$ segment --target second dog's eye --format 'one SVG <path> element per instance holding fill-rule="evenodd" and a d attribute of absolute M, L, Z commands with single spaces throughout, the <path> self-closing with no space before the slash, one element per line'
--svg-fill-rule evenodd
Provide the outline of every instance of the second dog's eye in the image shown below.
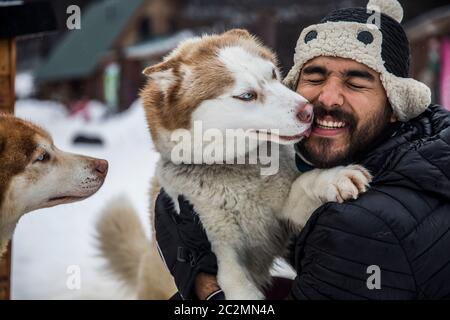
<path fill-rule="evenodd" d="M 50 159 L 50 155 L 46 152 L 41 153 L 39 156 L 38 156 L 34 162 L 45 162 L 49 160 Z"/>
<path fill-rule="evenodd" d="M 252 92 L 247 92 L 242 94 L 238 96 L 234 96 L 234 98 L 239 99 L 245 101 L 252 101 L 257 99 L 257 95 L 256 92 L 250 91 Z"/>

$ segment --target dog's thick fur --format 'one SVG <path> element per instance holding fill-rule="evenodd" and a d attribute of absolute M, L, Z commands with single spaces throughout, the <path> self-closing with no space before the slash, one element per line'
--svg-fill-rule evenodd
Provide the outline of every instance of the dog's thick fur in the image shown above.
<path fill-rule="evenodd" d="M 39 209 L 66 203 L 83 200 L 97 192 L 102 185 L 107 174 L 108 162 L 102 160 L 66 153 L 56 148 L 50 135 L 43 129 L 29 122 L 4 114 L 0 114 L 0 254 L 3 253 L 9 240 L 12 236 L 17 223 L 24 214 Z"/>
<path fill-rule="evenodd" d="M 341 167 L 329 170 L 314 170 L 299 177 L 295 166 L 293 144 L 300 141 L 312 123 L 302 122 L 297 113 L 304 111 L 306 100 L 281 84 L 275 55 L 244 30 L 232 30 L 221 35 L 207 36 L 183 43 L 160 64 L 146 69 L 144 73 L 149 76 L 149 82 L 141 94 L 153 142 L 161 157 L 157 165 L 156 176 L 159 183 L 174 201 L 176 208 L 178 195 L 183 194 L 193 205 L 201 220 L 218 260 L 218 282 L 228 299 L 264 299 L 263 289 L 270 284 L 270 270 L 275 256 L 283 256 L 292 230 L 301 229 L 313 211 L 326 201 L 340 201 L 357 197 L 360 192 L 364 192 L 371 176 L 365 169 L 358 166 Z M 170 135 L 176 130 L 184 129 L 193 134 L 193 121 L 201 121 L 205 128 L 216 128 L 225 134 L 225 129 L 255 129 L 260 130 L 279 129 L 280 146 L 279 169 L 274 175 L 261 175 L 262 164 L 214 164 L 210 165 L 177 163 L 170 158 L 174 145 Z M 119 231 L 139 232 L 137 226 L 106 234 L 103 228 L 99 230 L 104 243 L 116 243 L 116 249 L 103 245 L 104 253 L 117 270 L 123 269 L 123 259 L 114 259 L 114 250 L 119 250 L 123 244 L 131 252 L 142 257 L 145 251 L 139 244 L 131 243 L 136 236 L 130 234 L 128 240 Z M 235 98 L 250 89 L 257 93 L 257 98 L 250 102 Z M 120 223 L 112 212 L 104 217 L 103 225 L 110 219 Z M 123 276 L 135 281 L 136 276 L 126 276 L 130 272 L 120 271 Z M 228 149 L 223 154 L 226 159 L 242 155 L 228 154 Z M 267 139 L 273 149 L 274 143 L 269 134 Z M 160 274 L 162 268 L 157 266 L 155 272 Z M 247 150 L 249 154 L 259 149 L 260 145 L 254 150 Z M 122 224 L 126 225 L 126 218 L 121 217 Z M 146 268 L 155 267 L 154 262 Z M 133 270 L 139 269 L 134 263 Z M 145 238 L 139 236 L 143 244 Z M 146 285 L 155 288 L 151 283 Z"/>

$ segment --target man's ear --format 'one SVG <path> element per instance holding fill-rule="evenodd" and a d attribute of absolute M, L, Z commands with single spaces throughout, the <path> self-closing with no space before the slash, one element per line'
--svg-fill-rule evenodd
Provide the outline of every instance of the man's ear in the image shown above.
<path fill-rule="evenodd" d="M 392 123 L 398 122 L 398 118 L 395 113 L 392 113 L 390 120 L 391 124 Z"/>
<path fill-rule="evenodd" d="M 243 29 L 239 29 L 235 28 L 237 29 L 232 29 L 224 33 L 226 35 L 233 35 L 246 38 L 250 38 L 252 37 L 251 35 L 247 30 Z"/>
<path fill-rule="evenodd" d="M 168 62 L 161 62 L 161 63 L 148 67 L 143 70 L 143 74 L 158 83 L 163 90 L 167 90 L 170 86 L 176 80 L 174 74 L 172 65 Z"/>
<path fill-rule="evenodd" d="M 398 117 L 392 107 L 391 103 L 388 100 L 388 108 L 389 108 L 391 112 L 391 117 L 390 115 L 389 121 L 390 123 L 394 123 L 399 121 Z"/>

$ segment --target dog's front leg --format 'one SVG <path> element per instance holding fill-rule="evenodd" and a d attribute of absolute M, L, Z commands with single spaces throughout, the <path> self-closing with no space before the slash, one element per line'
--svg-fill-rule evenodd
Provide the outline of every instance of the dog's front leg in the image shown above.
<path fill-rule="evenodd" d="M 283 209 L 282 215 L 294 223 L 298 228 L 303 228 L 312 213 L 323 204 L 329 202 L 337 202 L 341 203 L 350 199 L 356 199 L 360 193 L 364 193 L 372 179 L 371 175 L 364 167 L 357 165 L 350 165 L 345 167 L 338 167 L 330 169 L 316 169 L 303 174 L 293 183 L 286 203 Z"/>
<path fill-rule="evenodd" d="M 219 285 L 224 292 L 227 300 L 262 300 L 266 297 L 248 277 L 248 272 L 244 266 L 239 262 L 237 253 L 233 248 L 229 247 L 224 244 L 220 244 L 219 246 L 213 246 L 213 251 L 215 252 L 218 262 L 218 270 L 217 279 Z"/>

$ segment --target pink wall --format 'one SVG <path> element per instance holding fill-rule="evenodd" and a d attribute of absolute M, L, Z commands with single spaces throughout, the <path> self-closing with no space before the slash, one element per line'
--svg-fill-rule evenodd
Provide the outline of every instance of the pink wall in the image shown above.
<path fill-rule="evenodd" d="M 450 38 L 446 38 L 442 40 L 441 49 L 441 62 L 440 85 L 440 104 L 449 110 L 450 110 Z"/>

